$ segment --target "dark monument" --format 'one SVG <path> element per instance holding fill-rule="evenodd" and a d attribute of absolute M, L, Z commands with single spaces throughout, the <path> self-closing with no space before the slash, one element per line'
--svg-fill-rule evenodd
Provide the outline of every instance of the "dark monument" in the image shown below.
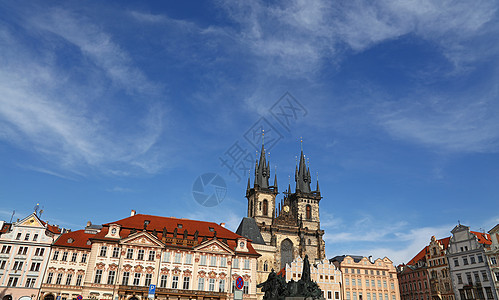
<path fill-rule="evenodd" d="M 273 268 L 266 281 L 257 285 L 257 288 L 260 288 L 265 293 L 263 299 L 266 300 L 285 300 L 286 298 L 313 299 L 323 299 L 322 292 L 316 282 L 311 280 L 310 271 L 310 265 L 307 254 L 304 259 L 303 269 L 301 278 L 297 281 L 292 280 L 286 283 L 285 278 L 280 275 L 277 275 Z"/>

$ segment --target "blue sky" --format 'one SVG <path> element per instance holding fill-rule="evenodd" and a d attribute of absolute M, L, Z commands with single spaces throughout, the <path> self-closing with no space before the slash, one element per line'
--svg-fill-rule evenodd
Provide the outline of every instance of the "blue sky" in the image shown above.
<path fill-rule="evenodd" d="M 309 161 L 313 182 L 319 174 L 322 195 L 321 214 L 328 257 L 344 254 L 387 256 L 398 263 L 408 260 L 430 241 L 431 234 L 444 238 L 459 221 L 475 230 L 488 230 L 499 222 L 499 74 L 498 3 L 494 1 L 284 1 L 280 2 L 226 1 L 177 3 L 92 1 L 30 2 L 0 1 L 0 217 L 8 222 L 14 209 L 16 220 L 30 213 L 37 202 L 44 209 L 43 218 L 51 223 L 77 230 L 88 222 L 103 223 L 126 217 L 132 208 L 141 213 L 225 222 L 234 230 L 246 212 L 245 192 L 247 171 L 239 169 L 237 177 L 221 164 L 236 143 L 250 160 L 254 159 L 260 124 L 266 126 L 272 173 L 277 172 L 280 191 L 285 189 L 300 151 L 300 136 Z M 227 193 L 222 203 L 214 207 L 203 207 L 192 196 L 193 182 L 203 173 L 217 173 L 226 181 Z M 283 124 L 278 110 L 287 99 L 301 108 Z"/>

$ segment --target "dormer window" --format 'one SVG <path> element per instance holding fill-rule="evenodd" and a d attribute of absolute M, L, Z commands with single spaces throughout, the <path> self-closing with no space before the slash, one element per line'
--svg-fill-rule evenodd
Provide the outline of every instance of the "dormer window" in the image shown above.
<path fill-rule="evenodd" d="M 182 224 L 177 224 L 177 226 L 180 230 L 183 226 Z"/>
<path fill-rule="evenodd" d="M 213 227 L 209 227 L 209 231 L 212 232 L 214 232 L 214 228 Z"/>
<path fill-rule="evenodd" d="M 74 242 L 74 239 L 70 238 L 68 238 L 67 243 L 71 244 L 72 243 Z"/>

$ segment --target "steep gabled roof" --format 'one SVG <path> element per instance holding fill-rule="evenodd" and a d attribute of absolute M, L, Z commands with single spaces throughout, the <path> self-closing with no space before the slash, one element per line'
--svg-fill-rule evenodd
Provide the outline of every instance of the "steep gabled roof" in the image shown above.
<path fill-rule="evenodd" d="M 406 264 L 409 266 L 414 265 L 419 261 L 425 259 L 425 256 L 428 250 L 429 246 L 426 246 L 414 257 Z"/>
<path fill-rule="evenodd" d="M 241 220 L 241 222 L 236 232 L 237 234 L 247 238 L 248 239 L 252 241 L 252 243 L 265 245 L 265 243 L 262 236 L 259 228 L 256 223 L 256 222 L 253 218 L 245 217 Z"/>

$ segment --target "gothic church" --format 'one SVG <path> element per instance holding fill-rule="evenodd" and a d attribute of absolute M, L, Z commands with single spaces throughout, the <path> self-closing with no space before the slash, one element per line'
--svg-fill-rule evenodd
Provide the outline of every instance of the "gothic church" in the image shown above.
<path fill-rule="evenodd" d="M 311 179 L 309 167 L 307 167 L 303 150 L 301 151 L 299 163 L 296 167 L 295 176 L 296 185 L 294 193 L 291 192 L 291 185 L 283 194 L 283 199 L 275 201 L 278 194 L 277 175 L 274 176 L 274 185 L 269 185 L 270 173 L 270 166 L 266 159 L 264 146 L 262 145 L 259 161 L 255 163 L 255 174 L 253 188 L 251 186 L 249 177 L 246 193 L 248 204 L 247 217 L 243 219 L 236 232 L 252 240 L 254 248 L 262 255 L 258 260 L 258 282 L 266 280 L 268 274 L 272 268 L 277 272 L 292 262 L 295 258 L 308 256 L 311 262 L 325 258 L 325 244 L 323 240 L 324 231 L 320 229 L 319 204 L 321 197 L 318 180 L 315 192 L 311 190 Z"/>

